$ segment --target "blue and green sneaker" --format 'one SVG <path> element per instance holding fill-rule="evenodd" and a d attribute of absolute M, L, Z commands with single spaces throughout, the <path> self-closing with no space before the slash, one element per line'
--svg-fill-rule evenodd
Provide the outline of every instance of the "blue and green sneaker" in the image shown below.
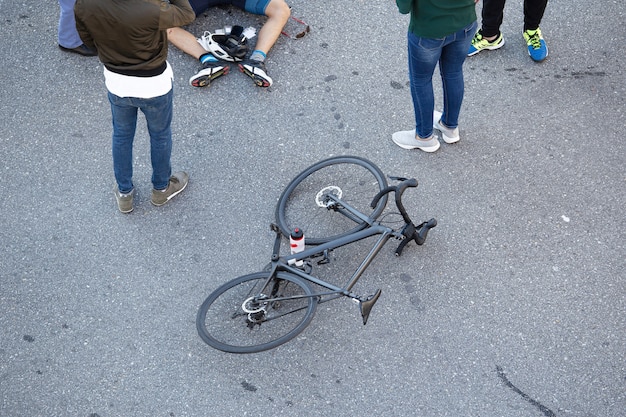
<path fill-rule="evenodd" d="M 475 34 L 473 38 L 470 46 L 468 52 L 468 56 L 472 56 L 484 50 L 495 50 L 500 48 L 505 45 L 504 39 L 502 33 L 499 33 L 497 37 L 494 40 L 490 41 L 484 38 L 480 29 Z"/>
<path fill-rule="evenodd" d="M 530 56 L 534 61 L 539 62 L 544 60 L 548 55 L 548 51 L 546 43 L 539 28 L 535 30 L 524 30 L 523 35 L 528 47 L 528 52 Z"/>

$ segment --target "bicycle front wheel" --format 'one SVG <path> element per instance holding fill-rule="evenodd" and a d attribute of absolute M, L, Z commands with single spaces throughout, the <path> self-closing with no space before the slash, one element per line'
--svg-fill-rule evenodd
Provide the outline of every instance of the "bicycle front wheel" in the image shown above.
<path fill-rule="evenodd" d="M 374 209 L 369 206 L 377 193 L 388 186 L 384 175 L 378 167 L 366 159 L 352 156 L 338 156 L 321 161 L 309 167 L 292 180 L 280 196 L 276 209 L 276 220 L 283 234 L 287 237 L 295 227 L 304 231 L 306 244 L 317 245 L 352 233 L 365 228 L 367 223 L 359 219 L 353 219 L 340 212 L 327 208 L 322 200 L 324 193 L 332 194 L 372 219 L 377 218 L 384 210 L 387 200 L 387 195 L 383 196 Z"/>
<path fill-rule="evenodd" d="M 271 349 L 290 340 L 302 332 L 313 318 L 317 305 L 317 300 L 308 284 L 298 276 L 287 272 L 279 272 L 268 282 L 269 272 L 259 272 L 240 277 L 225 283 L 211 294 L 203 303 L 198 312 L 196 322 L 198 333 L 204 342 L 216 349 L 233 353 L 253 353 Z"/>

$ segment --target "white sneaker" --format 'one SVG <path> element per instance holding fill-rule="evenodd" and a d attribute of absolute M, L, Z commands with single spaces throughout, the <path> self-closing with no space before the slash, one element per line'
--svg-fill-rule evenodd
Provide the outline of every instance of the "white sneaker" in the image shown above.
<path fill-rule="evenodd" d="M 439 142 L 434 134 L 428 139 L 419 139 L 416 137 L 416 133 L 415 129 L 410 131 L 401 131 L 393 133 L 392 138 L 393 142 L 397 145 L 404 149 L 420 149 L 426 152 L 435 152 L 440 146 Z"/>
<path fill-rule="evenodd" d="M 191 77 L 189 80 L 190 85 L 197 87 L 202 87 L 209 86 L 213 80 L 229 72 L 229 67 L 223 63 L 218 61 L 209 61 L 204 63 L 202 68 L 200 69 L 198 73 Z"/>
<path fill-rule="evenodd" d="M 273 84 L 273 80 L 269 76 L 265 67 L 265 62 L 259 61 L 249 59 L 245 61 L 238 64 L 240 71 L 251 77 L 257 86 L 262 87 L 269 87 Z"/>
<path fill-rule="evenodd" d="M 433 114 L 433 128 L 441 132 L 443 140 L 447 143 L 451 144 L 459 141 L 460 139 L 459 131 L 458 127 L 453 129 L 448 128 L 441 122 L 441 118 L 442 114 L 441 112 L 435 110 Z"/>

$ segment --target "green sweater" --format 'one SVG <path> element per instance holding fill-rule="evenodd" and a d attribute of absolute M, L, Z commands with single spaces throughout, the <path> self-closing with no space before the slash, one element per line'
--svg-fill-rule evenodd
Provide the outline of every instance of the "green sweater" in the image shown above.
<path fill-rule="evenodd" d="M 475 0 L 395 0 L 400 13 L 405 14 L 411 13 L 411 17 L 408 31 L 420 37 L 429 38 L 442 38 L 457 31 L 462 29 L 477 20 L 475 4 Z"/>

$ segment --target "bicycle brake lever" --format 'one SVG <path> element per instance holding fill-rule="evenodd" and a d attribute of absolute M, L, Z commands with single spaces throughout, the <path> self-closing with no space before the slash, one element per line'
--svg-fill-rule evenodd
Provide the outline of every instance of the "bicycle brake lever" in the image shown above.
<path fill-rule="evenodd" d="M 428 234 L 429 230 L 437 226 L 437 221 L 433 217 L 429 221 L 421 223 L 420 225 L 416 227 L 412 224 L 407 224 L 402 231 L 402 235 L 406 238 L 402 240 L 395 252 L 396 256 L 400 256 L 405 246 L 412 240 L 413 240 L 420 246 L 424 244 Z"/>
<path fill-rule="evenodd" d="M 435 227 L 437 223 L 436 219 L 432 218 L 430 220 L 421 224 L 418 228 L 417 234 L 415 232 L 414 238 L 415 242 L 419 245 L 423 245 L 427 237 L 429 230 Z"/>
<path fill-rule="evenodd" d="M 397 256 L 400 256 L 404 248 L 410 241 L 410 239 L 403 239 L 397 248 L 395 252 L 396 257 Z"/>
<path fill-rule="evenodd" d="M 395 256 L 400 256 L 404 248 L 411 240 L 415 238 L 416 234 L 416 227 L 411 223 L 407 223 L 402 230 L 401 233 L 404 238 L 400 243 L 398 247 L 395 252 Z"/>

